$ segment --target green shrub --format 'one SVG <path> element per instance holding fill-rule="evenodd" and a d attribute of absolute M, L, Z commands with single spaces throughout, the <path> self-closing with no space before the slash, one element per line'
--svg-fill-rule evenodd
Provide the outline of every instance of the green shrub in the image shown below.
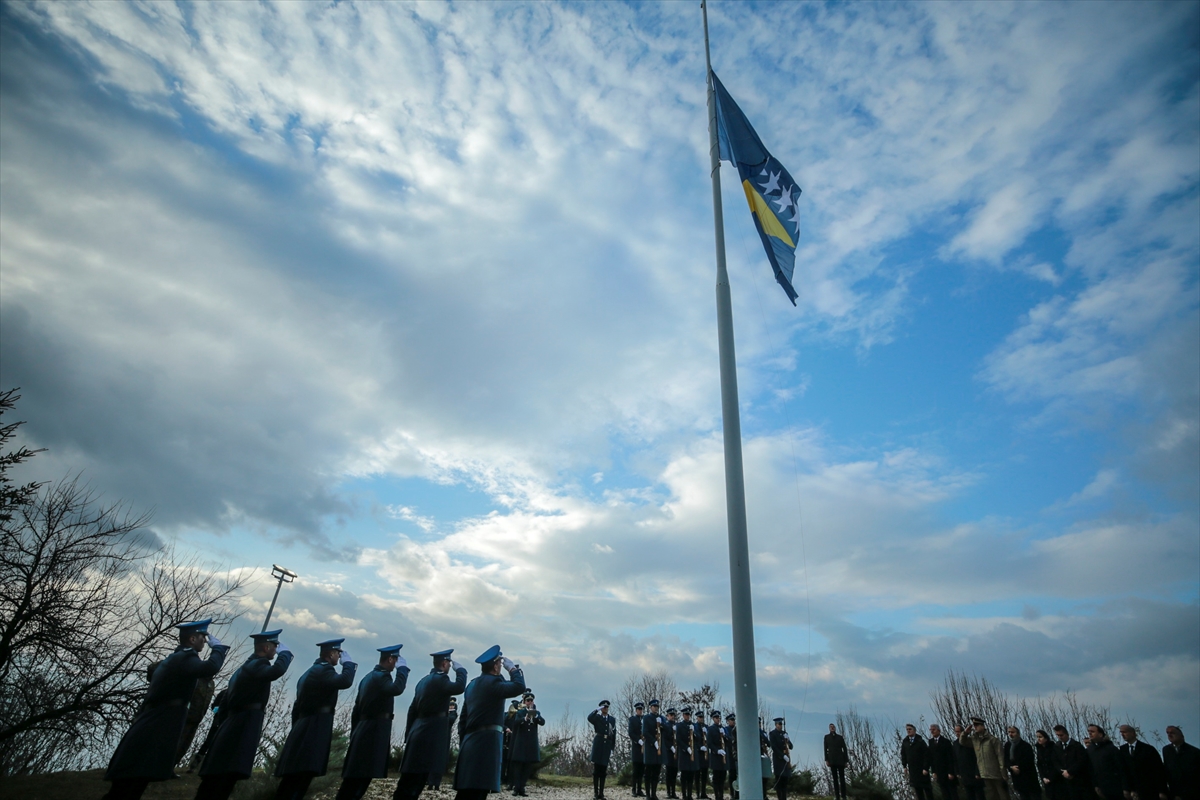
<path fill-rule="evenodd" d="M 869 771 L 864 771 L 854 774 L 847 785 L 847 794 L 856 800 L 894 800 L 893 794 L 890 788 L 878 779 Z"/>
<path fill-rule="evenodd" d="M 807 769 L 799 772 L 793 772 L 788 779 L 788 789 L 790 794 L 805 795 L 813 795 L 815 792 L 815 779 L 811 770 Z"/>

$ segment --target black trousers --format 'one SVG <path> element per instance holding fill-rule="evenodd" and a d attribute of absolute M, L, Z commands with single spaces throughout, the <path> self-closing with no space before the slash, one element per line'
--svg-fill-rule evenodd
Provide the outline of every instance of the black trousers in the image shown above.
<path fill-rule="evenodd" d="M 676 788 L 676 781 L 679 768 L 675 765 L 668 765 L 665 770 L 665 779 L 668 798 L 673 799 L 677 797 Z"/>
<path fill-rule="evenodd" d="M 693 789 L 697 772 L 693 771 L 684 770 L 680 772 L 682 800 L 693 800 Z"/>
<path fill-rule="evenodd" d="M 791 775 L 784 775 L 777 779 L 775 783 L 775 791 L 777 800 L 786 800 L 788 791 L 788 779 Z"/>
<path fill-rule="evenodd" d="M 910 785 L 913 790 L 916 800 L 934 800 L 932 790 L 932 783 L 928 775 L 923 775 L 918 773 L 910 776 Z"/>
<path fill-rule="evenodd" d="M 712 769 L 712 784 L 716 800 L 724 800 L 724 793 L 726 774 L 726 770 Z"/>
<path fill-rule="evenodd" d="M 485 800 L 488 794 L 488 790 L 484 789 L 460 789 L 456 791 L 455 800 Z"/>
<path fill-rule="evenodd" d="M 428 777 L 428 773 L 420 772 L 402 772 L 397 783 L 393 795 L 393 800 L 417 800 L 425 787 Z"/>
<path fill-rule="evenodd" d="M 638 796 L 643 794 L 643 781 L 645 770 L 645 764 L 642 762 L 633 762 L 632 767 L 632 777 L 633 795 Z"/>
<path fill-rule="evenodd" d="M 942 800 L 958 800 L 957 787 L 957 781 L 940 774 L 937 777 L 938 786 L 942 796 Z"/>
<path fill-rule="evenodd" d="M 645 778 L 644 783 L 647 796 L 653 800 L 657 800 L 658 796 L 658 788 L 662 766 L 659 764 L 645 764 Z"/>
<path fill-rule="evenodd" d="M 846 792 L 845 765 L 830 765 L 829 768 L 831 775 L 831 779 L 835 800 L 844 800 L 847 796 Z"/>
<path fill-rule="evenodd" d="M 151 781 L 147 779 L 117 779 L 112 781 L 109 790 L 101 800 L 139 800 Z"/>
<path fill-rule="evenodd" d="M 976 779 L 970 782 L 964 781 L 961 784 L 967 800 L 985 800 L 985 793 L 982 779 Z"/>
<path fill-rule="evenodd" d="M 238 780 L 244 779 L 243 775 L 232 773 L 210 775 L 203 777 L 195 795 L 195 800 L 228 800 L 234 789 Z"/>
<path fill-rule="evenodd" d="M 524 794 L 526 789 L 527 781 L 535 766 L 536 762 L 513 761 L 510 768 L 510 775 L 512 778 L 514 792 L 518 794 Z"/>
<path fill-rule="evenodd" d="M 698 789 L 698 796 L 703 800 L 707 800 L 708 796 L 706 787 L 708 778 L 707 768 L 701 767 L 696 774 L 696 785 Z M 706 759 L 706 754 L 702 754 L 701 757 Z"/>
<path fill-rule="evenodd" d="M 338 790 L 335 800 L 360 800 L 365 794 L 371 783 L 372 778 L 343 778 Z"/>
<path fill-rule="evenodd" d="M 605 785 L 608 772 L 608 763 L 601 764 L 593 763 L 593 778 L 594 800 L 598 800 L 604 796 Z"/>
<path fill-rule="evenodd" d="M 283 776 L 277 788 L 276 795 L 276 800 L 302 800 L 307 793 L 310 784 L 316 776 L 316 772 L 305 772 L 303 773 L 295 773 Z"/>

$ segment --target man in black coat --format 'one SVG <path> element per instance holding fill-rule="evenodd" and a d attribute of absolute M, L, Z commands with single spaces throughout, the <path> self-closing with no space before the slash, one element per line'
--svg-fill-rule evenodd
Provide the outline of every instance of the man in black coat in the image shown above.
<path fill-rule="evenodd" d="M 593 727 L 593 739 L 588 760 L 593 764 L 593 778 L 594 800 L 605 800 L 604 792 L 608 769 L 616 740 L 616 719 L 609 714 L 611 703 L 607 700 L 602 700 L 594 711 L 589 714 L 588 721 Z"/>
<path fill-rule="evenodd" d="M 297 695 L 292 710 L 292 727 L 281 751 L 275 774 L 282 779 L 277 787 L 276 800 L 302 800 L 314 778 L 325 774 L 328 764 L 338 692 L 353 685 L 357 665 L 348 652 L 341 648 L 344 639 L 338 638 L 318 643 L 319 657 L 297 682 Z M 335 667 L 340 663 L 342 667 L 340 675 Z"/>
<path fill-rule="evenodd" d="M 541 759 L 540 752 L 538 726 L 545 726 L 545 719 L 536 708 L 534 693 L 526 693 L 523 698 L 523 704 L 514 721 L 514 731 L 511 757 L 514 774 L 514 795 L 527 796 L 526 787 L 529 778 Z"/>
<path fill-rule="evenodd" d="M 269 700 L 271 683 L 285 674 L 294 658 L 290 649 L 279 642 L 280 629 L 250 635 L 254 643 L 254 653 L 233 675 L 221 701 L 219 722 L 215 719 L 206 755 L 199 772 L 202 779 L 195 800 L 227 800 L 238 781 L 248 779 L 252 773 L 265 719 L 265 710 Z"/>
<path fill-rule="evenodd" d="M 979 772 L 977 760 L 973 745 L 962 743 L 964 728 L 961 724 L 953 727 L 955 738 L 953 744 L 959 784 L 963 789 L 966 796 L 965 800 L 985 800 L 984 782 Z"/>
<path fill-rule="evenodd" d="M 187 718 L 188 707 L 198 680 L 214 676 L 222 666 L 229 648 L 207 632 L 212 619 L 177 624 L 179 646 L 154 671 L 146 696 L 111 758 L 105 777 L 112 785 L 104 800 L 139 800 L 150 782 L 173 779 L 178 744 Z M 208 660 L 200 660 L 199 653 L 207 643 L 211 651 Z"/>
<path fill-rule="evenodd" d="M 1181 729 L 1177 726 L 1172 725 L 1165 728 L 1169 744 L 1163 747 L 1163 756 L 1164 766 L 1167 776 L 1169 800 L 1200 800 L 1200 749 L 1186 742 Z"/>
<path fill-rule="evenodd" d="M 1161 756 L 1155 748 L 1138 739 L 1138 732 L 1129 724 L 1121 724 L 1118 730 L 1124 742 L 1119 748 L 1129 760 L 1132 776 L 1133 792 L 1137 800 L 1156 800 L 1167 795 L 1165 772 Z"/>
<path fill-rule="evenodd" d="M 399 652 L 403 645 L 398 644 L 378 649 L 380 662 L 360 681 L 351 719 L 351 733 L 342 770 L 343 779 L 335 800 L 359 800 L 366 792 L 373 779 L 387 777 L 387 764 L 391 751 L 392 722 L 394 718 L 394 701 L 406 688 L 410 669 Z"/>
<path fill-rule="evenodd" d="M 463 693 L 467 685 L 468 671 L 451 658 L 453 648 L 431 654 L 433 661 L 431 672 L 418 682 L 407 713 L 404 750 L 400 776 L 393 795 L 394 800 L 416 800 L 424 788 L 436 778 L 439 783 L 448 766 L 451 723 L 449 708 L 454 697 Z"/>
<path fill-rule="evenodd" d="M 1018 796 L 1018 800 L 1039 800 L 1041 792 L 1040 780 L 1037 773 L 1037 767 L 1032 745 L 1021 738 L 1020 730 L 1015 725 L 1007 728 L 1008 740 L 1004 746 L 1004 767 Z"/>
<path fill-rule="evenodd" d="M 918 733 L 914 725 L 907 723 L 905 736 L 901 743 L 901 762 L 910 785 L 912 787 L 917 800 L 933 800 L 928 748 L 924 740 Z"/>
<path fill-rule="evenodd" d="M 1092 781 L 1100 800 L 1121 800 L 1128 797 L 1132 792 L 1131 765 L 1128 759 L 1111 741 L 1103 728 L 1095 724 L 1087 726 L 1091 745 L 1088 751 L 1091 767 Z"/>
<path fill-rule="evenodd" d="M 630 740 L 630 759 L 632 766 L 631 776 L 632 796 L 644 796 L 643 787 L 643 782 L 645 771 L 643 727 L 643 719 L 645 704 L 639 701 L 634 703 L 634 714 L 628 718 L 627 727 L 627 735 Z"/>
<path fill-rule="evenodd" d="M 520 667 L 502 653 L 498 644 L 494 645 L 474 660 L 481 665 L 481 674 L 467 686 L 459 719 L 460 750 L 455 769 L 456 800 L 484 800 L 488 792 L 499 792 L 501 788 L 501 762 L 503 755 L 503 727 L 506 699 L 522 695 L 526 690 L 525 678 Z M 509 672 L 509 680 L 501 676 L 501 668 Z"/>
<path fill-rule="evenodd" d="M 784 727 L 785 720 L 782 716 L 773 720 L 774 728 L 768 735 L 768 742 L 771 753 L 772 769 L 774 776 L 774 786 L 778 800 L 786 800 L 787 796 L 788 782 L 791 772 L 791 751 L 794 747 Z"/>
<path fill-rule="evenodd" d="M 941 792 L 943 800 L 957 800 L 957 772 L 956 755 L 953 744 L 948 738 L 943 736 L 940 726 L 936 723 L 929 726 L 930 737 L 928 741 L 930 771 L 931 775 L 937 782 Z"/>
<path fill-rule="evenodd" d="M 825 764 L 830 771 L 835 800 L 846 800 L 846 793 L 845 770 L 849 763 L 849 757 L 847 747 L 843 736 L 837 733 L 836 725 L 831 723 L 829 727 L 829 732 L 824 737 L 823 747 Z"/>
<path fill-rule="evenodd" d="M 1091 780 L 1091 772 L 1088 754 L 1082 744 L 1070 737 L 1065 727 L 1061 724 L 1054 726 L 1053 731 L 1058 741 L 1055 746 L 1055 754 L 1058 759 L 1058 766 L 1066 787 L 1067 800 L 1091 800 L 1095 795 Z"/>
<path fill-rule="evenodd" d="M 666 712 L 665 724 L 660 725 L 660 734 L 662 741 L 665 780 L 668 800 L 679 800 L 676 791 L 678 771 L 678 755 L 675 741 L 676 709 L 670 707 Z"/>

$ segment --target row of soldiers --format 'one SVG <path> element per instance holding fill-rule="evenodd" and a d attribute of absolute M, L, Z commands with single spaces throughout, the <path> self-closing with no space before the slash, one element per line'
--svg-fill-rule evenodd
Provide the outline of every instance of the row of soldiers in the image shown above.
<path fill-rule="evenodd" d="M 1008 725 L 1004 740 L 991 733 L 985 720 L 974 716 L 969 729 L 956 725 L 953 738 L 943 736 L 940 726 L 931 724 L 927 741 L 909 724 L 901 744 L 901 761 L 916 800 L 934 800 L 932 781 L 937 780 L 942 800 L 958 800 L 960 788 L 969 800 L 1191 800 L 1200 800 L 1200 750 L 1184 741 L 1183 731 L 1175 725 L 1166 727 L 1169 743 L 1160 751 L 1138 738 L 1138 731 L 1128 724 L 1118 728 L 1123 743 L 1117 746 L 1099 724 L 1088 725 L 1085 742 L 1074 740 L 1064 725 L 1054 725 L 1051 733 L 1037 730 L 1034 742 L 1025 741 L 1018 727 Z"/>
<path fill-rule="evenodd" d="M 731 790 L 731 800 L 736 797 L 735 784 L 738 769 L 736 715 L 732 712 L 722 717 L 720 710 L 709 710 L 707 725 L 704 712 L 699 710 L 694 719 L 691 707 L 660 709 L 660 700 L 652 699 L 647 703 L 635 702 L 633 715 L 627 719 L 625 732 L 629 740 L 632 771 L 632 796 L 657 800 L 660 781 L 665 782 L 667 800 L 709 800 L 707 789 L 710 781 L 716 800 L 723 800 L 727 782 Z M 603 699 L 587 718 L 594 731 L 590 759 L 593 766 L 593 800 L 604 800 L 608 769 L 616 743 L 617 722 L 610 712 L 611 702 Z M 759 731 L 760 757 L 772 762 L 776 786 L 784 785 L 779 800 L 786 800 L 786 777 L 790 770 L 792 744 L 783 727 L 784 718 L 776 718 L 773 732 Z M 764 776 L 770 772 L 764 762 Z"/>
<path fill-rule="evenodd" d="M 451 728 L 450 708 L 456 695 L 463 695 L 462 711 L 457 717 L 460 748 L 455 774 L 456 800 L 481 800 L 500 789 L 506 699 L 527 694 L 523 671 L 494 645 L 475 659 L 481 673 L 468 684 L 467 669 L 452 658 L 452 648 L 432 653 L 432 670 L 418 682 L 408 711 L 403 760 L 392 800 L 417 800 L 428 785 L 436 785 L 448 766 Z M 146 697 L 111 758 L 105 778 L 112 783 L 105 800 L 138 800 L 151 782 L 172 779 L 189 703 L 199 680 L 214 677 L 223 667 L 229 648 L 208 632 L 211 619 L 178 624 L 179 647 L 153 671 Z M 195 800 L 227 800 L 238 782 L 251 777 L 263 729 L 272 683 L 287 673 L 295 655 L 275 630 L 252 634 L 254 653 L 233 674 L 221 706 L 221 718 L 200 768 L 201 781 Z M 358 666 L 339 638 L 317 643 L 318 658 L 297 682 L 290 729 L 273 774 L 279 778 L 275 800 L 302 800 L 314 779 L 327 773 L 338 693 L 354 685 Z M 373 779 L 387 777 L 395 699 L 406 690 L 410 670 L 398 644 L 378 648 L 379 662 L 359 682 L 351 719 L 351 729 L 337 800 L 361 800 Z M 206 645 L 211 650 L 207 659 L 199 658 Z"/>

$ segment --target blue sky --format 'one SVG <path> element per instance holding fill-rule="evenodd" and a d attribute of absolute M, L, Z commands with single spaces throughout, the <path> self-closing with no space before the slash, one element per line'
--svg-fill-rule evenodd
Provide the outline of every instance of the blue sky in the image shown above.
<path fill-rule="evenodd" d="M 277 561 L 301 573 L 276 612 L 295 644 L 343 633 L 358 651 L 401 640 L 417 654 L 453 645 L 470 654 L 497 641 L 522 658 L 546 708 L 585 708 L 639 669 L 669 668 L 683 686 L 731 678 L 703 52 L 696 4 L 4 4 L 0 86 L 0 382 L 19 387 L 38 478 L 81 470 L 103 492 L 155 510 L 154 531 L 229 568 L 255 571 L 245 629 L 271 598 L 264 570 Z M 1200 724 L 1200 5 L 1193 3 L 713 4 L 713 65 L 769 147 L 804 188 L 794 309 L 775 284 L 729 167 L 724 197 L 739 363 L 761 690 L 771 706 L 823 723 L 837 708 L 916 716 L 948 668 L 979 672 L 1016 693 L 1076 692 L 1152 727 Z"/>

